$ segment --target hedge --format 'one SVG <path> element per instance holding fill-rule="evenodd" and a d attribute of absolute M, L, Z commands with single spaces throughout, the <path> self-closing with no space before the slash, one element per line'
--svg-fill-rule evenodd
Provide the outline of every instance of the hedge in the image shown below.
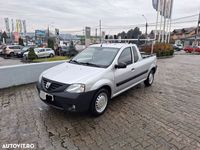
<path fill-rule="evenodd" d="M 158 56 L 156 57 L 169 56 L 173 56 L 174 52 L 173 48 L 170 44 L 166 43 L 156 43 L 155 45 L 154 43 L 154 48 L 153 53 L 154 53 Z M 147 52 L 146 53 L 150 54 L 151 52 L 152 45 L 145 45 L 145 46 L 141 48 L 142 53 L 143 52 Z"/>

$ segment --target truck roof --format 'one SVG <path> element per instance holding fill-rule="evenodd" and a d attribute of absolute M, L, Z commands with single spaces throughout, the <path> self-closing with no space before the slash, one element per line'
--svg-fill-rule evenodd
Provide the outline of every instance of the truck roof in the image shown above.
<path fill-rule="evenodd" d="M 104 47 L 117 48 L 121 48 L 125 46 L 135 46 L 135 44 L 121 43 L 101 43 L 103 44 L 98 44 L 90 45 L 90 47 Z"/>

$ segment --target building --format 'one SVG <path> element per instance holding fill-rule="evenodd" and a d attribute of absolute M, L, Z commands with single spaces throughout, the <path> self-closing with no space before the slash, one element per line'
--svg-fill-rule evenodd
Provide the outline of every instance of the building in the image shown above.
<path fill-rule="evenodd" d="M 178 40 L 181 40 L 184 44 L 185 45 L 194 45 L 195 43 L 196 38 L 198 43 L 200 40 L 200 27 L 199 29 L 199 33 L 197 36 L 196 33 L 197 28 L 195 27 L 190 27 L 190 28 L 174 29 L 172 33 L 171 34 L 171 41 L 175 41 L 174 42 Z"/>
<path fill-rule="evenodd" d="M 185 38 L 190 37 L 196 34 L 196 28 L 195 27 L 191 27 L 189 28 L 176 29 L 175 28 L 171 34 L 171 38 L 173 41 L 178 40 L 184 39 Z"/>

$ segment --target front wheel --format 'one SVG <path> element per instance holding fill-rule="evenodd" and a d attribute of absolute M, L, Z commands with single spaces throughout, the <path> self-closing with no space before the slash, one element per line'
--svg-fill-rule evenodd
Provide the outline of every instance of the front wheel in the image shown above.
<path fill-rule="evenodd" d="M 108 90 L 104 88 L 103 88 L 99 90 L 95 95 L 92 102 L 91 107 L 91 111 L 92 115 L 97 116 L 102 115 L 105 111 L 107 107 L 110 97 L 110 94 Z"/>
<path fill-rule="evenodd" d="M 145 86 L 151 86 L 153 84 L 154 78 L 154 71 L 152 69 L 150 73 L 149 73 L 148 77 L 144 82 Z"/>

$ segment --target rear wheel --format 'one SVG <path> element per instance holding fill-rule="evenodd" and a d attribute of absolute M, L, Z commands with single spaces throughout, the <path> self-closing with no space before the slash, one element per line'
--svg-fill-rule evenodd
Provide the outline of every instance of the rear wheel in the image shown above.
<path fill-rule="evenodd" d="M 11 52 L 10 55 L 12 57 L 14 57 L 14 52 Z"/>
<path fill-rule="evenodd" d="M 49 57 L 53 57 L 55 55 L 51 54 L 50 55 Z"/>
<path fill-rule="evenodd" d="M 91 111 L 92 115 L 97 116 L 102 115 L 105 111 L 107 107 L 110 97 L 110 94 L 108 90 L 104 88 L 103 88 L 99 90 L 95 95 L 92 102 L 91 107 Z"/>
<path fill-rule="evenodd" d="M 152 69 L 150 73 L 149 73 L 148 77 L 144 82 L 145 86 L 151 86 L 153 84 L 154 78 L 154 71 Z"/>

